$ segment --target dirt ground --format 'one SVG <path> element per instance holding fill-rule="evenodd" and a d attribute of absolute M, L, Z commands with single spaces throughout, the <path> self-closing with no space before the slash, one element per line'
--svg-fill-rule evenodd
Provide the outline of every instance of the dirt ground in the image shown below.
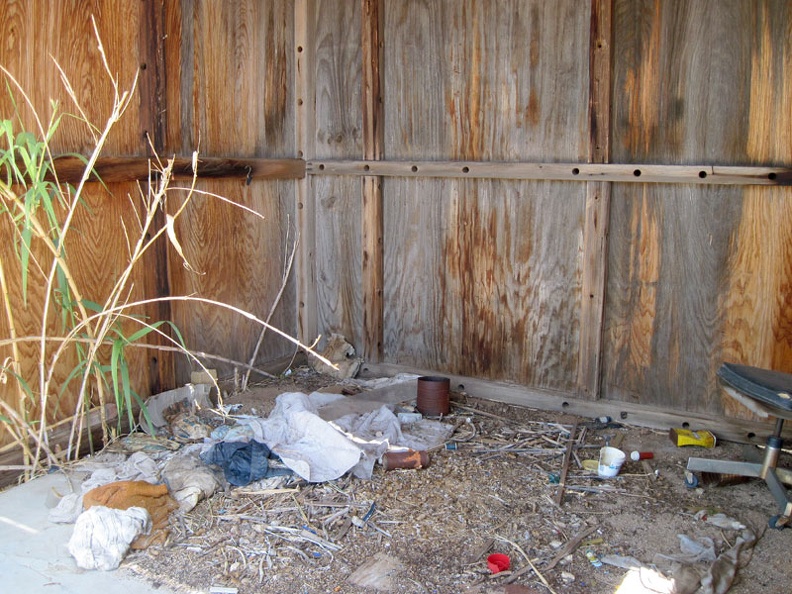
<path fill-rule="evenodd" d="M 452 412 L 445 420 L 458 426 L 451 440 L 457 448 L 432 450 L 428 468 L 385 470 L 378 464 L 370 481 L 346 476 L 325 484 L 292 483 L 273 490 L 226 489 L 181 517 L 172 518 L 172 534 L 167 544 L 128 555 L 121 568 L 146 576 L 151 582 L 185 592 L 216 592 L 349 593 L 379 592 L 524 594 L 540 592 L 604 594 L 667 591 L 620 584 L 640 574 L 596 559 L 623 561 L 630 557 L 670 575 L 683 566 L 666 558 L 681 555 L 679 534 L 695 539 L 711 538 L 716 555 L 733 548 L 742 531 L 716 527 L 695 516 L 701 510 L 710 515 L 720 512 L 744 524 L 758 536 L 749 561 L 739 571 L 730 592 L 780 594 L 792 591 L 792 529 L 767 529 L 767 518 L 776 513 L 774 500 L 762 482 L 755 480 L 734 485 L 687 489 L 683 480 L 688 455 L 741 460 L 745 446 L 722 442 L 712 449 L 674 446 L 665 432 L 559 415 L 472 398 L 462 393 L 451 393 Z M 336 381 L 303 368 L 285 379 L 264 382 L 245 392 L 229 396 L 225 402 L 242 404 L 242 413 L 268 415 L 277 394 L 287 391 L 310 392 Z M 604 444 L 617 442 L 623 451 L 651 451 L 655 457 L 647 463 L 627 461 L 617 478 L 601 479 L 587 468 Z M 492 574 L 486 560 L 492 552 L 508 555 L 511 569 Z M 681 573 L 705 574 L 713 563 L 701 560 Z M 566 477 L 563 472 L 572 427 L 576 427 Z M 640 575 L 646 585 L 653 577 L 645 568 Z"/>

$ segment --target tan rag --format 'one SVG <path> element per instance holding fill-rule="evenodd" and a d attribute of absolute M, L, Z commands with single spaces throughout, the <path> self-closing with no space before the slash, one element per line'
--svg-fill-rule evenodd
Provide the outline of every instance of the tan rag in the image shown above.
<path fill-rule="evenodd" d="M 169 533 L 169 516 L 171 512 L 179 507 L 178 503 L 170 496 L 166 484 L 154 485 L 144 481 L 117 481 L 90 490 L 83 496 L 83 505 L 85 509 L 98 505 L 116 509 L 125 510 L 131 507 L 143 507 L 149 512 L 152 522 L 152 529 L 150 534 L 143 534 L 137 537 L 131 544 L 132 549 L 144 549 L 154 543 L 164 543 Z"/>

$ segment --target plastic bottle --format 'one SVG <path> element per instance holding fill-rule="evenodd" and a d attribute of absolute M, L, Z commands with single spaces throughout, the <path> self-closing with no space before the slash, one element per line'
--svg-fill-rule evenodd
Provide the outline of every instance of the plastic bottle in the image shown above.
<path fill-rule="evenodd" d="M 636 461 L 645 460 L 654 458 L 653 452 L 648 452 L 632 451 L 630 455 L 631 460 Z"/>

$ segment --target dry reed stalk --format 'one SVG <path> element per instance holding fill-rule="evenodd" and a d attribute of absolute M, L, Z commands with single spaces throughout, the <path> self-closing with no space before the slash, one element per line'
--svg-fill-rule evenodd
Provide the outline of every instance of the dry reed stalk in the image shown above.
<path fill-rule="evenodd" d="M 105 377 L 100 365 L 100 349 L 114 343 L 110 338 L 124 324 L 136 323 L 142 326 L 133 336 L 155 333 L 165 340 L 166 345 L 139 345 L 127 340 L 124 345 L 182 352 L 206 371 L 198 356 L 211 357 L 205 353 L 194 353 L 159 329 L 160 322 L 150 324 L 126 313 L 130 309 L 162 301 L 178 301 L 204 303 L 231 310 L 262 326 L 261 336 L 254 352 L 254 362 L 265 331 L 269 330 L 294 343 L 298 348 L 332 366 L 330 362 L 312 349 L 269 323 L 285 288 L 297 247 L 296 241 L 284 271 L 282 285 L 266 321 L 245 311 L 212 299 L 188 296 L 178 296 L 131 301 L 131 272 L 149 248 L 164 235 L 181 257 L 186 267 L 194 271 L 184 254 L 175 232 L 175 223 L 196 194 L 210 196 L 263 218 L 262 214 L 219 195 L 196 190 L 198 175 L 198 152 L 193 152 L 193 183 L 183 187 L 170 187 L 173 160 L 164 162 L 155 154 L 151 177 L 145 191 L 138 185 L 142 214 L 135 208 L 137 227 L 133 233 L 122 220 L 121 225 L 127 248 L 128 263 L 120 273 L 109 295 L 94 314 L 86 308 L 83 292 L 71 273 L 64 248 L 85 189 L 91 179 L 94 167 L 105 146 L 110 133 L 132 102 L 138 81 L 137 72 L 128 90 L 122 91 L 118 78 L 112 74 L 96 23 L 92 17 L 93 26 L 103 67 L 112 89 L 112 107 L 103 128 L 99 129 L 89 122 L 64 70 L 55 62 L 68 95 L 84 123 L 88 126 L 94 145 L 79 182 L 73 190 L 58 181 L 56 169 L 51 171 L 64 208 L 63 218 L 59 220 L 54 241 L 48 233 L 47 226 L 34 214 L 29 218 L 30 230 L 46 249 L 52 261 L 40 262 L 33 256 L 31 265 L 45 278 L 40 333 L 34 337 L 18 337 L 4 271 L 0 266 L 0 285 L 12 334 L 10 340 L 0 341 L 0 345 L 10 344 L 15 362 L 21 359 L 18 346 L 22 341 L 34 339 L 38 345 L 37 421 L 33 424 L 3 401 L 2 409 L 8 412 L 10 435 L 23 449 L 26 460 L 36 467 L 44 457 L 54 460 L 47 438 L 51 393 L 56 371 L 68 348 L 81 343 L 88 345 L 87 352 L 80 361 L 82 374 L 75 404 L 74 419 L 66 456 L 76 455 L 75 444 L 81 443 L 85 426 L 85 413 L 94 398 L 88 393 L 94 389 L 99 408 L 104 413 L 106 402 Z M 64 279 L 74 311 L 70 329 L 65 337 L 52 335 L 47 328 L 53 315 L 58 274 Z M 43 139 L 42 166 L 49 166 L 54 160 L 49 143 L 48 131 L 53 130 L 54 113 L 49 128 L 45 127 L 30 98 L 10 72 L 0 68 L 32 112 L 39 135 Z M 173 214 L 166 213 L 166 224 L 158 228 L 154 225 L 156 212 L 164 208 L 168 194 L 175 191 L 186 192 L 186 197 Z M 18 380 L 19 409 L 24 413 L 29 395 Z M 3 196 L 20 207 L 20 198 L 3 185 Z M 215 359 L 234 363 L 246 369 L 248 378 L 253 366 L 231 361 L 222 357 L 210 356 Z M 102 417 L 103 439 L 109 441 L 107 417 Z M 115 398 L 119 406 L 118 377 L 114 376 Z M 131 402 L 127 394 L 127 412 L 132 423 Z M 159 178 L 156 184 L 152 182 L 154 173 Z"/>
<path fill-rule="evenodd" d="M 269 324 L 280 301 L 288 281 L 299 242 L 299 236 L 294 241 L 293 247 L 284 268 L 280 287 L 267 316 L 265 322 Z M 248 364 L 248 369 L 243 378 L 241 387 L 244 392 L 247 388 L 250 376 L 250 369 L 254 364 L 268 327 L 264 326 L 261 331 Z"/>

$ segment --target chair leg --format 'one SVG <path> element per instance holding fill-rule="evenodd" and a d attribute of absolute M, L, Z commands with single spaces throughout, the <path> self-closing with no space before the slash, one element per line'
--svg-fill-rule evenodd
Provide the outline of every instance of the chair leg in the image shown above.
<path fill-rule="evenodd" d="M 775 434 L 768 437 L 764 458 L 762 462 L 744 462 L 725 460 L 715 460 L 691 457 L 688 461 L 687 470 L 690 475 L 694 472 L 706 472 L 720 474 L 727 474 L 764 479 L 779 508 L 779 515 L 773 516 L 769 523 L 772 528 L 782 528 L 788 524 L 792 518 L 792 505 L 781 479 L 788 479 L 789 472 L 783 469 L 776 469 L 780 451 L 783 446 L 783 441 L 780 435 L 783 425 L 783 419 L 779 419 L 776 428 Z M 687 486 L 696 486 L 695 482 L 686 479 Z"/>

